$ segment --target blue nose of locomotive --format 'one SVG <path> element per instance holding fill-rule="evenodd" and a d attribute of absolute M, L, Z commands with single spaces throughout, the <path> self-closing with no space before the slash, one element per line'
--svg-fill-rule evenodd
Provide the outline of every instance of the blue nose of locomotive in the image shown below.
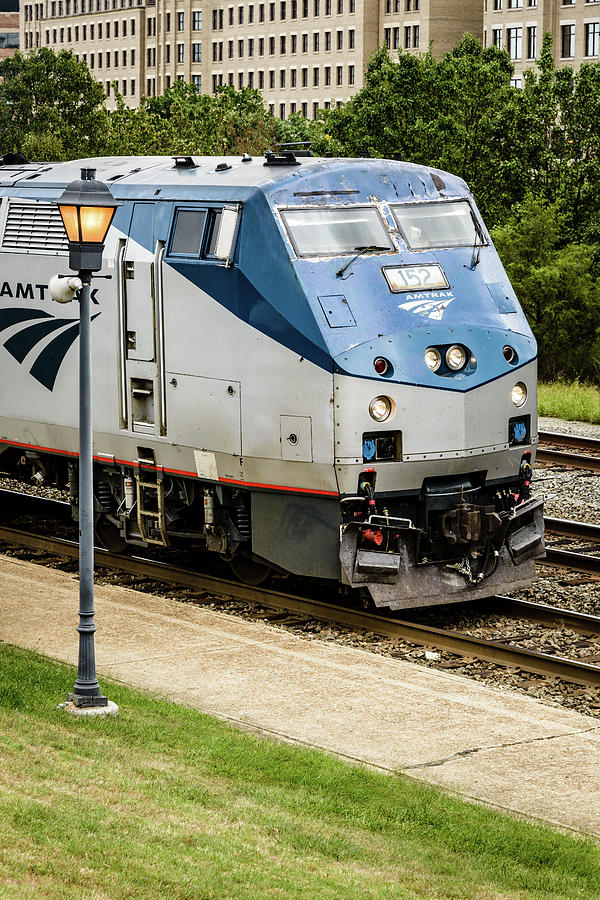
<path fill-rule="evenodd" d="M 453 391 L 465 392 L 517 370 L 536 358 L 536 342 L 531 334 L 522 334 L 494 326 L 428 324 L 415 326 L 409 330 L 382 335 L 349 348 L 334 357 L 336 372 L 356 377 L 378 379 L 384 387 L 386 382 L 415 385 Z"/>

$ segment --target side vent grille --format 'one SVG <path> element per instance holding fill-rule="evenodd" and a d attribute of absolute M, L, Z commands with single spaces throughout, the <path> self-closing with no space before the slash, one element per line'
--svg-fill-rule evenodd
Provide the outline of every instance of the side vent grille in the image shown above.
<path fill-rule="evenodd" d="M 58 208 L 51 203 L 10 200 L 2 242 L 2 247 L 7 249 L 28 250 L 32 252 L 42 251 L 60 253 L 68 253 L 68 243 L 61 217 Z"/>

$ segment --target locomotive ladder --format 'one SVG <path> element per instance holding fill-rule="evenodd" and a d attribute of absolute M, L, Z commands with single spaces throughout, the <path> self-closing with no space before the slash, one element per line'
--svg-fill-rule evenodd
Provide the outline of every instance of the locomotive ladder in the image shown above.
<path fill-rule="evenodd" d="M 142 461 L 138 461 L 139 467 L 136 479 L 137 509 L 137 521 L 141 537 L 146 543 L 164 546 L 169 546 L 166 527 L 163 472 L 156 469 L 144 468 Z"/>

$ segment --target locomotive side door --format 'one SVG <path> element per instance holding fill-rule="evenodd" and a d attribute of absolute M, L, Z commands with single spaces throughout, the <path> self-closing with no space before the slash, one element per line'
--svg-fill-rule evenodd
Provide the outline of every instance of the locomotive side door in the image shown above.
<path fill-rule="evenodd" d="M 121 427 L 144 434 L 156 434 L 159 430 L 159 404 L 157 398 L 157 362 L 155 256 L 152 246 L 155 203 L 134 203 L 129 234 L 119 253 L 120 301 L 119 305 L 121 386 Z"/>
<path fill-rule="evenodd" d="M 169 439 L 174 443 L 193 447 L 202 452 L 213 453 L 217 451 L 241 457 L 242 447 L 240 360 L 232 349 L 236 341 L 237 320 L 232 321 L 231 313 L 212 297 L 226 286 L 228 290 L 236 290 L 236 274 L 231 261 L 239 217 L 239 208 L 215 203 L 188 202 L 174 205 L 169 241 L 163 251 L 165 262 L 157 255 L 158 369 L 161 395 L 164 399 Z"/>

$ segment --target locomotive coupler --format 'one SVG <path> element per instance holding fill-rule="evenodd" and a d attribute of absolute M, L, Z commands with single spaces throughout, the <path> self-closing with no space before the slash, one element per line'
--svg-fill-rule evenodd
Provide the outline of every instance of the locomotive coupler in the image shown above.
<path fill-rule="evenodd" d="M 452 509 L 442 514 L 441 519 L 442 532 L 445 539 L 452 544 L 465 544 L 485 542 L 497 532 L 502 527 L 502 520 L 492 507 L 477 506 L 472 504 L 460 503 Z"/>

